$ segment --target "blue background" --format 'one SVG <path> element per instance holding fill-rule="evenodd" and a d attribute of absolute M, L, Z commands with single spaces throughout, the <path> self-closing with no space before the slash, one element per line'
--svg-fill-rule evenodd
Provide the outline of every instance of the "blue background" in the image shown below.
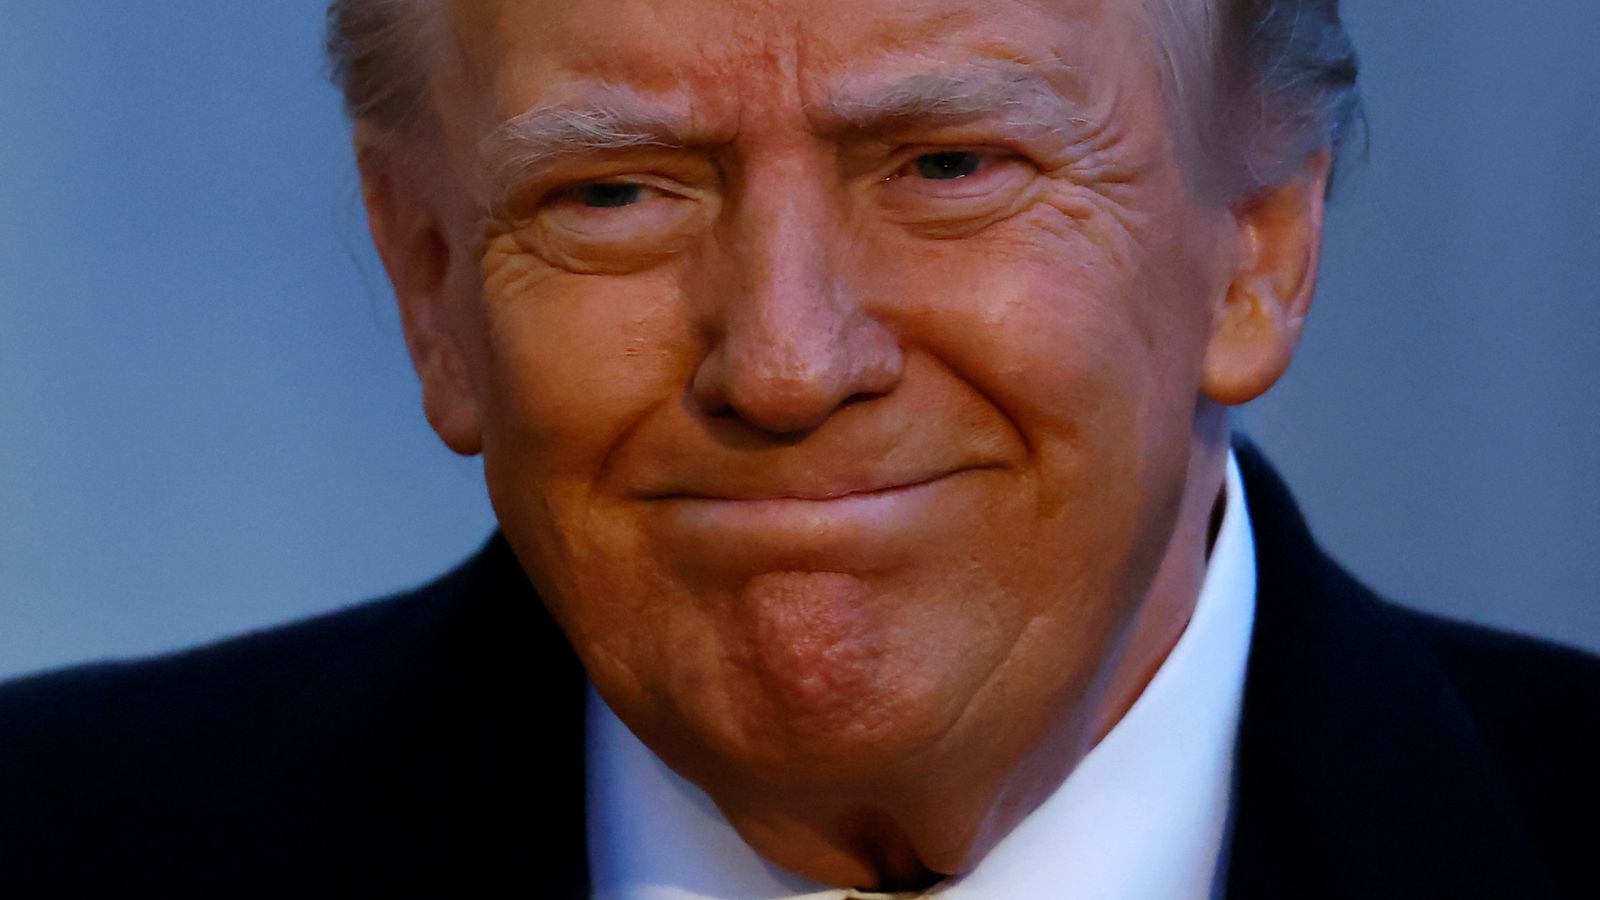
<path fill-rule="evenodd" d="M 368 247 L 336 94 L 321 79 L 322 0 L 0 3 L 0 676 L 90 658 L 161 651 L 418 584 L 469 553 L 493 527 L 477 462 L 452 457 L 426 428 L 382 272 Z M 1331 214 L 1322 288 L 1304 347 L 1288 379 L 1242 418 L 1294 485 L 1326 547 L 1380 589 L 1409 603 L 1600 649 L 1600 185 L 1600 3 L 1572 0 L 1527 6 L 1485 0 L 1346 0 L 1347 17 L 1363 54 L 1373 141 L 1372 161 L 1352 171 Z"/>

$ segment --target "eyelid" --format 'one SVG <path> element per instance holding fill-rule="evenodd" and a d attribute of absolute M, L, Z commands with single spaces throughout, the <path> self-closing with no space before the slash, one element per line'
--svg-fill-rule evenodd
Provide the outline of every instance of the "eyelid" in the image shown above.
<path fill-rule="evenodd" d="M 1032 160 L 1012 150 L 989 147 L 950 147 L 944 148 L 921 149 L 906 156 L 882 181 L 884 187 L 907 197 L 920 197 L 922 202 L 975 200 L 1001 188 L 1019 174 L 1019 166 L 1037 171 L 1038 167 Z M 970 174 L 954 178 L 930 178 L 919 175 L 915 170 L 918 158 L 925 155 L 948 152 L 973 152 L 982 157 L 978 168 Z"/>
<path fill-rule="evenodd" d="M 882 181 L 877 197 L 885 218 L 921 237 L 943 239 L 968 237 L 1022 210 L 1040 185 L 1043 170 L 1034 156 L 1015 148 L 991 143 L 960 144 L 952 143 L 943 145 L 909 145 L 890 158 L 894 166 Z M 972 152 L 985 157 L 982 166 L 970 175 L 954 178 L 902 177 L 921 155 L 947 152 Z"/>
<path fill-rule="evenodd" d="M 644 196 L 656 195 L 680 198 L 687 198 L 688 192 L 680 186 L 672 187 L 665 187 L 664 180 L 656 177 L 622 174 L 564 182 L 545 192 L 543 203 L 579 201 L 585 188 L 598 185 L 633 185 L 641 188 Z"/>
<path fill-rule="evenodd" d="M 704 160 L 685 157 L 682 153 L 646 152 L 608 158 L 567 159 L 546 168 L 510 192 L 502 208 L 527 214 L 549 205 L 552 201 L 590 184 L 611 182 L 640 184 L 666 194 L 691 199 L 703 197 L 707 189 L 714 187 L 719 174 L 706 165 Z"/>
<path fill-rule="evenodd" d="M 523 221 L 540 254 L 574 271 L 622 273 L 652 266 L 679 251 L 714 218 L 717 205 L 714 191 L 663 174 L 642 174 L 640 167 L 583 178 L 570 175 L 545 189 Z M 638 201 L 619 206 L 592 206 L 584 202 L 583 191 L 587 186 L 606 183 L 640 185 L 646 191 Z"/>
<path fill-rule="evenodd" d="M 1030 165 L 1034 164 L 1028 156 L 1015 148 L 990 144 L 949 144 L 945 145 L 910 145 L 895 153 L 888 174 L 881 179 L 887 182 L 903 177 L 916 163 L 919 158 L 931 155 L 963 153 L 971 153 L 982 158 L 979 170 L 971 175 L 947 180 L 952 184 L 981 176 L 999 163 L 1014 161 Z M 934 179 L 917 179 L 925 181 L 934 181 Z"/>

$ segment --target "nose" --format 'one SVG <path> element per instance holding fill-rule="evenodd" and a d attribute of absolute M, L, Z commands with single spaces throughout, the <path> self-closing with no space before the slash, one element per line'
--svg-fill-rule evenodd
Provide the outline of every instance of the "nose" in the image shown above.
<path fill-rule="evenodd" d="M 840 216 L 822 190 L 806 190 L 808 179 L 794 175 L 764 190 L 751 183 L 727 224 L 728 272 L 711 306 L 713 344 L 694 375 L 691 390 L 695 402 L 707 415 L 732 416 L 766 433 L 789 436 L 816 428 L 844 405 L 890 393 L 901 379 L 904 359 L 895 334 L 867 310 L 859 282 L 847 272 L 848 242 Z"/>

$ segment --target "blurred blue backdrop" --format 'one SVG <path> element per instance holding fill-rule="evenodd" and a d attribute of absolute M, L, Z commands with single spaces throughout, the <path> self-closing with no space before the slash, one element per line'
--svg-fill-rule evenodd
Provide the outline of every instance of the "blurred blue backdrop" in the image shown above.
<path fill-rule="evenodd" d="M 321 79 L 321 0 L 245 4 L 2 0 L 0 67 L 0 676 L 82 659 L 165 650 L 417 584 L 469 553 L 493 527 L 477 462 L 452 457 L 425 426 L 382 272 L 367 244 L 336 94 Z M 1322 288 L 1300 359 L 1284 384 L 1243 414 L 1245 425 L 1286 473 L 1327 547 L 1378 588 L 1411 604 L 1600 648 L 1600 164 L 1600 3 L 1563 0 L 1530 6 L 1476 0 L 1346 0 L 1347 16 L 1363 54 L 1373 141 L 1372 161 L 1353 170 L 1332 213 Z"/>

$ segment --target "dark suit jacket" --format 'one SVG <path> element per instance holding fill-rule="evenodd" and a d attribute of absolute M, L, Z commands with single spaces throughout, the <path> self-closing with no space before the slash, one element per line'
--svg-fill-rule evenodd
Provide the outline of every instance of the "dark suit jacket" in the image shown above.
<path fill-rule="evenodd" d="M 581 896 L 586 890 L 583 758 L 584 673 L 536 598 L 503 540 L 497 537 L 463 567 L 418 591 L 178 655 L 76 668 L 0 687 L 0 893 L 16 897 L 304 898 L 326 896 Z M 1376 598 L 1317 550 L 1287 491 L 1256 452 L 1240 447 L 1258 553 L 1259 601 L 1245 696 L 1226 884 L 1229 898 L 1523 898 L 1599 896 L 1600 662 L 1581 653 L 1406 611 Z"/>

